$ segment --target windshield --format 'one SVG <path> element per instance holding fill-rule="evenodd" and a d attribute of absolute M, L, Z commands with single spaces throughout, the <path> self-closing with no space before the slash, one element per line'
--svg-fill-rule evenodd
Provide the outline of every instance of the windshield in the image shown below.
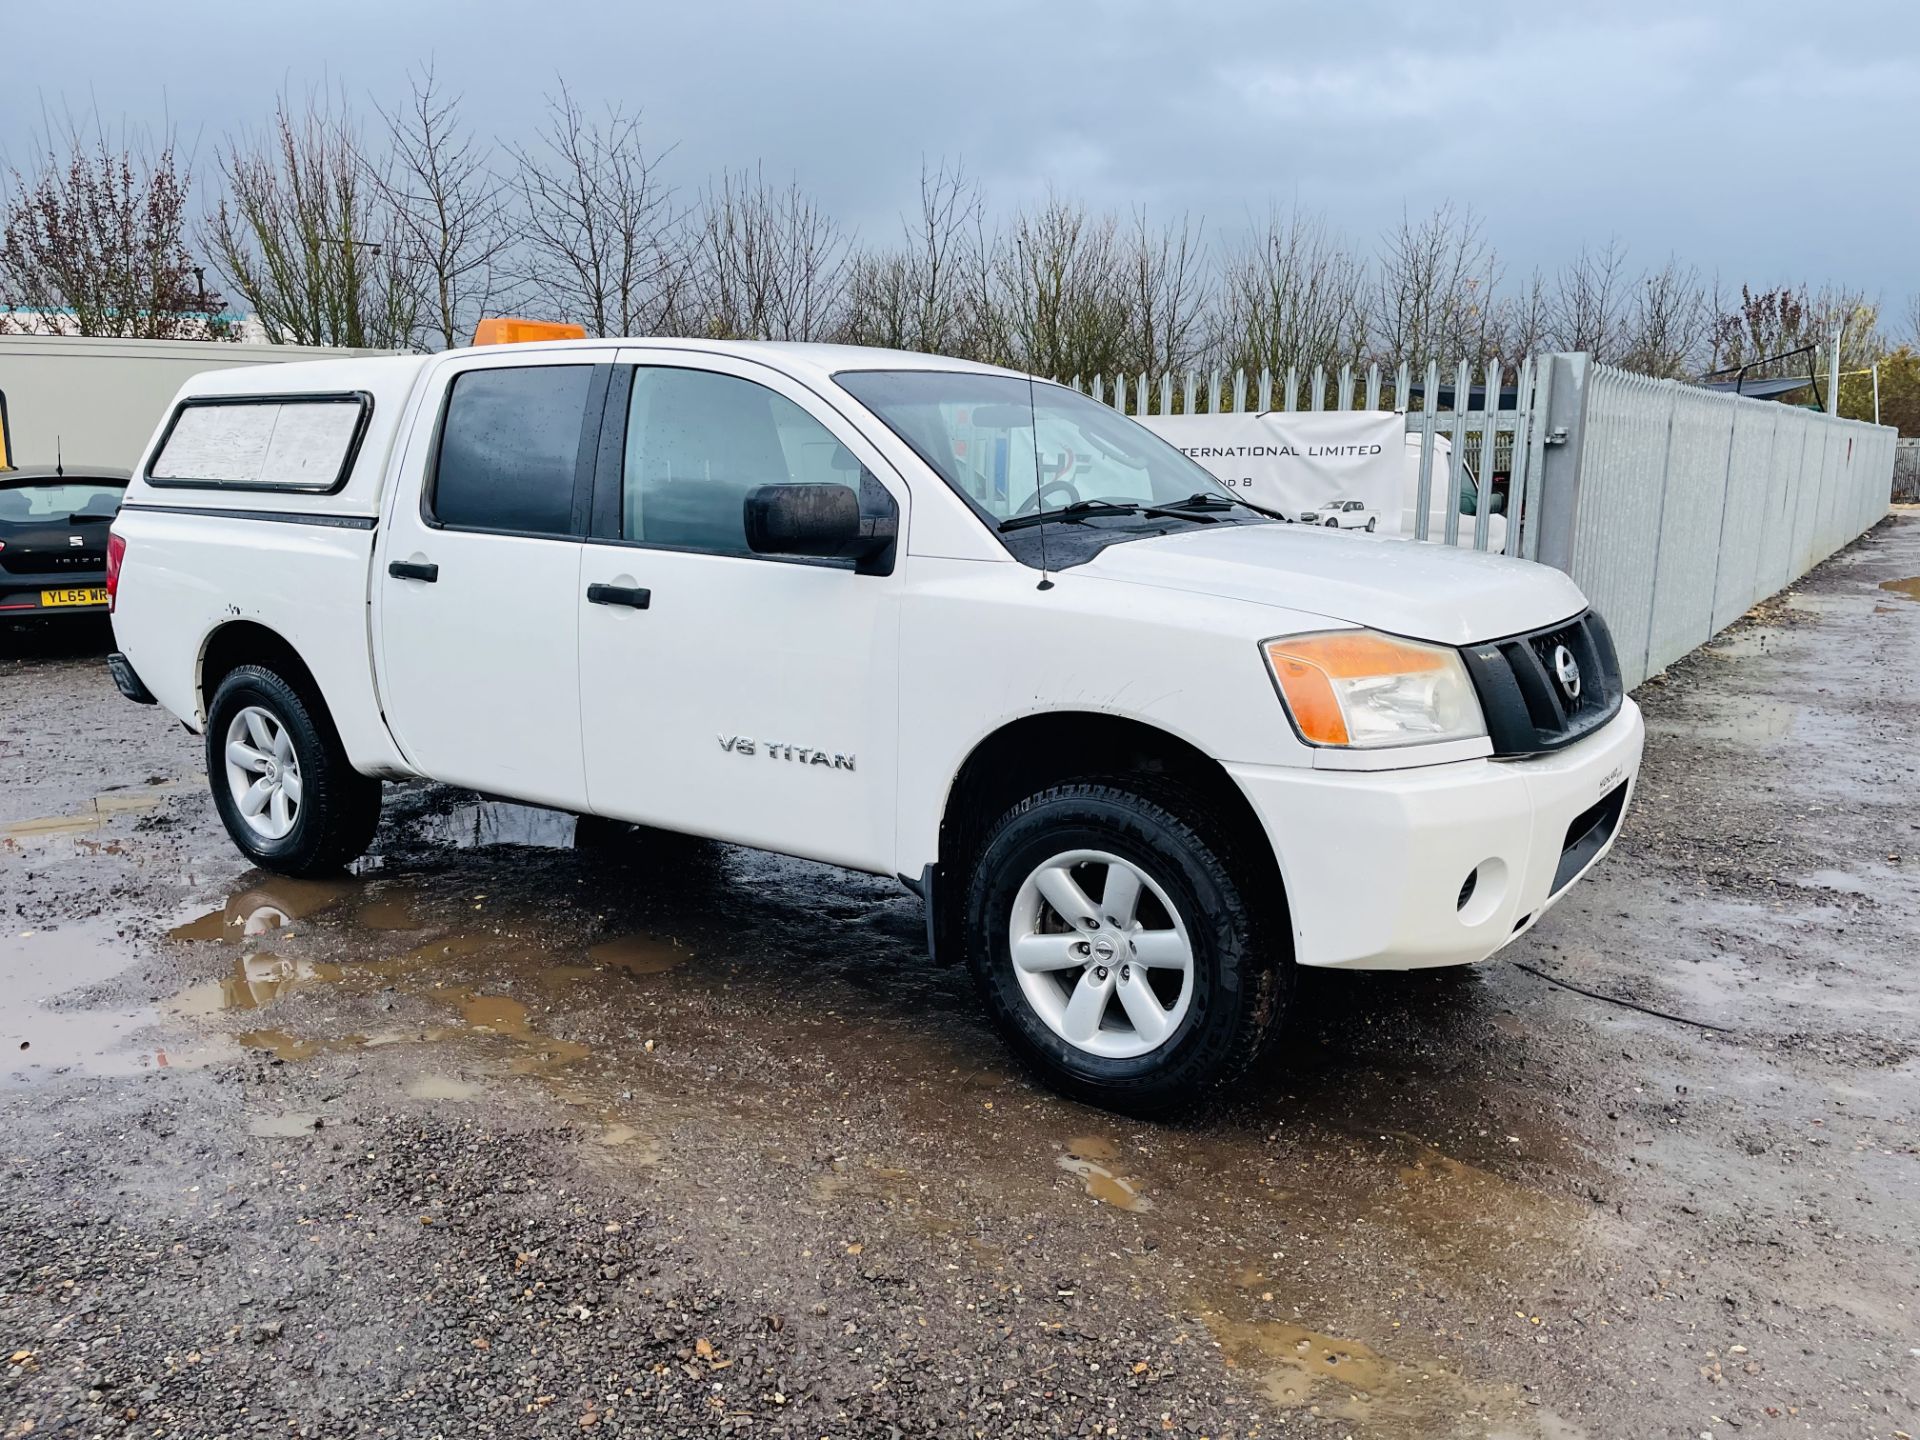
<path fill-rule="evenodd" d="M 24 522 L 65 521 L 74 514 L 113 516 L 121 503 L 124 487 L 123 483 L 97 480 L 71 480 L 66 481 L 0 487 L 0 521 Z"/>
<path fill-rule="evenodd" d="M 834 379 L 875 414 L 992 523 L 1094 502 L 1135 506 L 1165 505 L 1203 494 L 1227 503 L 1234 499 L 1210 474 L 1171 445 L 1109 407 L 1056 384 L 1031 382 L 1019 377 L 931 370 L 840 372 Z"/>

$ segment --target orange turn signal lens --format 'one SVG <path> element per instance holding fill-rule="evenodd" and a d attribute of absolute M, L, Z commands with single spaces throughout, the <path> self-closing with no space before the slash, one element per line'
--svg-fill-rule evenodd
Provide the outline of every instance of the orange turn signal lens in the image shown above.
<path fill-rule="evenodd" d="M 1406 744 L 1485 733 L 1460 657 L 1451 650 L 1361 629 L 1278 638 L 1262 645 L 1273 676 L 1301 737 L 1312 744 L 1330 746 Z"/>
<path fill-rule="evenodd" d="M 473 340 L 473 346 L 579 339 L 587 338 L 584 327 L 575 323 L 543 321 L 511 317 L 492 317 L 481 320 L 477 325 Z"/>

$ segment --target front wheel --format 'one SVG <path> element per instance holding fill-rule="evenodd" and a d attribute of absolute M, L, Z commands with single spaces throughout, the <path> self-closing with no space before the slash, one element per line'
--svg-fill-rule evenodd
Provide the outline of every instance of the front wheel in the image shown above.
<path fill-rule="evenodd" d="M 1330 517 L 1323 524 L 1329 528 L 1339 528 L 1339 522 L 1337 518 Z"/>
<path fill-rule="evenodd" d="M 313 705 L 284 677 L 262 666 L 239 666 L 222 680 L 209 709 L 206 736 L 207 767 L 215 804 L 233 842 L 256 866 L 289 876 L 306 876 L 336 870 L 365 851 L 377 828 L 382 798 L 381 782 L 354 771 L 323 708 Z"/>
<path fill-rule="evenodd" d="M 1246 1071 L 1283 1009 L 1286 970 L 1266 912 L 1241 892 L 1230 829 L 1185 792 L 1143 793 L 1127 783 L 1082 782 L 1050 788 L 1015 805 L 992 828 L 970 875 L 965 910 L 968 962 L 991 1016 L 1013 1049 L 1044 1081 L 1075 1098 L 1144 1115 L 1185 1109 Z"/>

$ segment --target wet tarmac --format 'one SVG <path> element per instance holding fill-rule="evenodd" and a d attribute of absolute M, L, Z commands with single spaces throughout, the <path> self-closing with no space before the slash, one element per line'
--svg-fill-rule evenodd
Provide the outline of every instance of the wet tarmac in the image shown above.
<path fill-rule="evenodd" d="M 0 1434 L 97 1433 L 1006 1435 L 1575 1437 L 1912 1434 L 1920 1374 L 1919 800 L 1920 520 L 1896 520 L 1642 690 L 1651 743 L 1635 809 L 1616 854 L 1497 962 L 1460 974 L 1302 977 L 1297 1013 L 1255 1080 L 1213 1115 L 1149 1126 L 1064 1102 L 1018 1076 L 982 1020 L 964 975 L 926 961 L 919 905 L 893 882 L 414 785 L 393 787 L 376 849 L 346 877 L 290 882 L 239 865 L 206 798 L 194 737 L 117 697 L 85 643 L 0 651 L 0 1344 Z"/>

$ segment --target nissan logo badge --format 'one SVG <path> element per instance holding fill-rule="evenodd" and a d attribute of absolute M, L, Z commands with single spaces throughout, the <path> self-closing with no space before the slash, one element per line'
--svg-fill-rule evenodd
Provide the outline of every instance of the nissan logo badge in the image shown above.
<path fill-rule="evenodd" d="M 1568 647 L 1563 644 L 1556 647 L 1553 658 L 1554 668 L 1561 689 L 1569 700 L 1578 699 L 1582 686 L 1582 678 L 1578 664 Z"/>

